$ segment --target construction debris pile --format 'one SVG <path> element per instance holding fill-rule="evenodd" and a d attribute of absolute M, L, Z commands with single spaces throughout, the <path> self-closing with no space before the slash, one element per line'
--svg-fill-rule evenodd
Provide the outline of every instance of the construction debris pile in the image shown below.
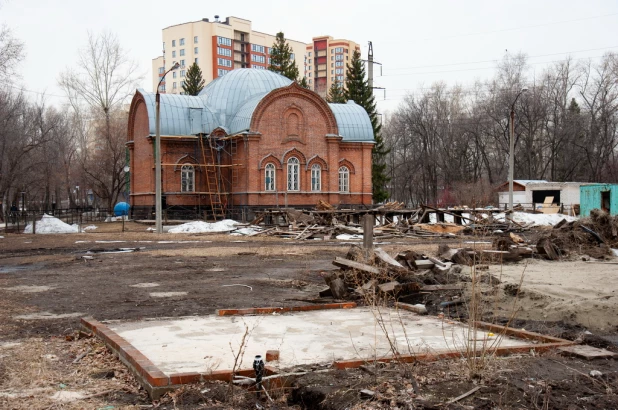
<path fill-rule="evenodd" d="M 460 277 L 462 266 L 449 262 L 444 262 L 437 258 L 422 255 L 410 250 L 392 257 L 380 248 L 369 250 L 353 245 L 348 252 L 346 258 L 336 258 L 332 263 L 340 269 L 329 272 L 323 272 L 322 275 L 328 287 L 319 293 L 321 297 L 331 297 L 336 300 L 352 299 L 357 300 L 364 299 L 366 303 L 374 303 L 378 301 L 384 301 L 388 302 L 394 300 L 405 303 L 407 307 L 419 313 L 427 313 L 427 309 L 420 303 L 427 301 L 427 293 L 434 293 L 446 303 L 452 303 L 454 299 L 458 305 L 463 301 L 459 296 L 464 286 Z"/>
<path fill-rule="evenodd" d="M 494 219 L 492 212 L 484 210 L 446 210 L 425 206 L 412 210 L 406 210 L 402 202 L 390 202 L 371 210 L 339 210 L 327 202 L 320 200 L 316 205 L 315 209 L 303 211 L 290 208 L 267 210 L 257 215 L 250 225 L 265 224 L 265 229 L 250 236 L 271 236 L 298 240 L 311 239 L 359 239 L 363 232 L 359 219 L 368 213 L 374 215 L 376 222 L 374 229 L 374 237 L 378 240 L 409 237 L 414 238 L 453 238 L 461 234 L 484 234 L 496 232 L 522 232 L 527 230 L 533 225 Z M 457 223 L 443 221 L 446 216 Z"/>
<path fill-rule="evenodd" d="M 598 259 L 602 259 L 612 255 L 612 248 L 618 248 L 618 216 L 611 216 L 606 212 L 594 209 L 589 217 L 571 222 L 564 221 L 554 226 L 552 230 L 541 236 L 537 243 L 537 250 L 551 260 L 556 260 L 573 253 L 584 255 Z"/>

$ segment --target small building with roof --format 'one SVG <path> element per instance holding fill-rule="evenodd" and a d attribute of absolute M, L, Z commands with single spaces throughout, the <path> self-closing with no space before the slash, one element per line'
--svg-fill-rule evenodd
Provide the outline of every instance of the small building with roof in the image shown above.
<path fill-rule="evenodd" d="M 311 207 L 322 199 L 334 205 L 353 206 L 372 205 L 371 165 L 374 142 L 373 130 L 369 117 L 363 108 L 351 101 L 346 104 L 329 104 L 317 94 L 274 72 L 254 69 L 237 69 L 209 83 L 198 96 L 160 94 L 160 122 L 163 205 L 169 218 L 188 214 L 219 217 L 233 217 L 250 210 L 277 207 Z M 129 117 L 127 146 L 130 154 L 130 199 L 134 217 L 151 218 L 155 207 L 155 94 L 138 89 L 132 100 Z"/>

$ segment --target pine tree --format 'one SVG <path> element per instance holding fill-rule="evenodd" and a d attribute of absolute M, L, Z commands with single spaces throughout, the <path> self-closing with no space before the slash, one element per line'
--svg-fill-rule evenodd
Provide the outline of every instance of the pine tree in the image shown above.
<path fill-rule="evenodd" d="M 336 81 L 331 85 L 326 97 L 326 101 L 330 103 L 346 103 L 345 92 L 343 86 L 340 82 Z"/>
<path fill-rule="evenodd" d="M 202 77 L 202 72 L 198 65 L 194 62 L 189 68 L 186 75 L 185 80 L 182 86 L 183 91 L 186 95 L 190 95 L 194 96 L 198 95 L 200 91 L 204 88 L 205 81 Z"/>
<path fill-rule="evenodd" d="M 309 85 L 307 81 L 306 77 L 304 77 L 300 80 L 299 85 L 302 87 L 306 89 L 310 89 Z"/>
<path fill-rule="evenodd" d="M 369 86 L 365 76 L 365 70 L 359 50 L 355 50 L 353 54 L 351 62 L 347 65 L 347 71 L 346 86 L 344 92 L 345 100 L 352 100 L 363 107 L 369 116 L 373 130 L 375 143 L 372 154 L 372 178 L 373 198 L 374 202 L 378 203 L 386 200 L 389 196 L 386 185 L 389 181 L 386 171 L 386 157 L 389 151 L 385 145 L 381 135 L 381 124 L 379 124 L 375 100 L 373 95 L 373 91 Z"/>
<path fill-rule="evenodd" d="M 292 51 L 291 47 L 286 40 L 283 32 L 277 33 L 275 42 L 272 47 L 270 52 L 271 62 L 268 68 L 270 70 L 278 73 L 294 81 L 298 82 L 299 72 L 298 68 L 292 57 Z"/>

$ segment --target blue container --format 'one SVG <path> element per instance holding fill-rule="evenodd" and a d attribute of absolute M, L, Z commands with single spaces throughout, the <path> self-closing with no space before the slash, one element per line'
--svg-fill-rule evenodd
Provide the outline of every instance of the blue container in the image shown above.
<path fill-rule="evenodd" d="M 114 211 L 114 216 L 126 216 L 129 214 L 130 206 L 128 203 L 124 202 L 120 202 L 115 205 L 113 212 Z"/>
<path fill-rule="evenodd" d="M 589 216 L 592 209 L 602 209 L 606 211 L 611 215 L 618 215 L 618 184 L 592 184 L 590 185 L 582 185 L 580 188 L 580 215 L 583 217 Z"/>

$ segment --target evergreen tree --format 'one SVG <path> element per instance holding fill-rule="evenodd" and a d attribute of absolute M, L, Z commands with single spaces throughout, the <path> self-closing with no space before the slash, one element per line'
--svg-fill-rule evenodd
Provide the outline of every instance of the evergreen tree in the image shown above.
<path fill-rule="evenodd" d="M 298 68 L 292 57 L 292 49 L 285 39 L 283 31 L 276 34 L 275 42 L 272 47 L 270 52 L 271 62 L 268 68 L 270 70 L 278 73 L 294 81 L 298 82 L 299 72 Z"/>
<path fill-rule="evenodd" d="M 373 128 L 375 143 L 372 154 L 372 177 L 373 199 L 376 203 L 386 200 L 389 196 L 386 187 L 389 179 L 386 173 L 386 157 L 389 151 L 385 145 L 381 135 L 381 125 L 379 124 L 375 100 L 373 94 L 373 90 L 369 87 L 368 82 L 365 78 L 365 69 L 359 51 L 355 50 L 353 54 L 351 62 L 347 65 L 347 71 L 346 86 L 344 92 L 345 100 L 352 100 L 363 107 L 369 116 Z"/>
<path fill-rule="evenodd" d="M 335 81 L 331 86 L 328 92 L 326 97 L 326 101 L 330 103 L 346 103 L 346 98 L 344 89 L 342 84 L 337 81 Z"/>
<path fill-rule="evenodd" d="M 310 89 L 310 88 L 307 81 L 306 77 L 304 77 L 300 80 L 299 85 L 302 87 L 306 89 Z"/>
<path fill-rule="evenodd" d="M 189 68 L 186 75 L 184 83 L 182 86 L 183 91 L 186 95 L 190 95 L 194 96 L 198 95 L 200 91 L 204 88 L 205 81 L 202 77 L 202 72 L 198 65 L 194 62 Z"/>

